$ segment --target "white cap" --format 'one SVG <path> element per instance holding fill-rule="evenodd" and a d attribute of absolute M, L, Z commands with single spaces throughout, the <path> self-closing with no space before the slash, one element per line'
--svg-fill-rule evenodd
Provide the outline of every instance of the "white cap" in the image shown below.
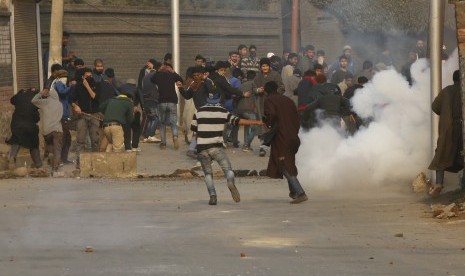
<path fill-rule="evenodd" d="M 275 55 L 274 53 L 270 52 L 268 53 L 267 54 L 267 58 L 270 58 Z"/>
<path fill-rule="evenodd" d="M 351 50 L 352 49 L 350 45 L 345 45 L 343 48 L 343 50 Z"/>

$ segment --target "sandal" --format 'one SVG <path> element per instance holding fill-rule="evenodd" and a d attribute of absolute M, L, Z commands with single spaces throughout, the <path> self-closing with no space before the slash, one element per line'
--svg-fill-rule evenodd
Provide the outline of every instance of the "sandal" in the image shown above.
<path fill-rule="evenodd" d="M 443 186 L 439 185 L 434 185 L 430 187 L 429 194 L 431 197 L 435 197 L 439 196 L 443 188 Z"/>

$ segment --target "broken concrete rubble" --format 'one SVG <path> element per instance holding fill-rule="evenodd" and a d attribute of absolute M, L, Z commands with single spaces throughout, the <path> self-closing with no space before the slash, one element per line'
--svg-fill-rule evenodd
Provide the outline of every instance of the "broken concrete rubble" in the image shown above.
<path fill-rule="evenodd" d="M 415 178 L 412 183 L 412 186 L 415 193 L 417 193 L 428 192 L 431 185 L 430 182 L 430 180 L 426 178 L 426 175 L 422 172 L 415 177 Z"/>
<path fill-rule="evenodd" d="M 434 218 L 442 219 L 446 219 L 454 217 L 457 217 L 460 213 L 464 213 L 465 208 L 464 203 L 458 203 L 460 204 L 454 203 L 452 203 L 448 205 L 439 204 L 435 204 L 431 205 L 431 207 L 432 213 Z"/>

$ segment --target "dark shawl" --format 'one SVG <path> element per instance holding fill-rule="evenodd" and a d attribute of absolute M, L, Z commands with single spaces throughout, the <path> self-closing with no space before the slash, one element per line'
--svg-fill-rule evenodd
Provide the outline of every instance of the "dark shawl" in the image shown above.
<path fill-rule="evenodd" d="M 295 157 L 300 145 L 300 140 L 298 136 L 300 126 L 299 117 L 294 102 L 287 97 L 279 94 L 271 94 L 266 97 L 264 104 L 264 112 L 266 117 L 265 124 L 272 127 L 275 123 L 278 123 L 278 130 L 271 143 L 271 151 L 267 171 L 267 176 L 274 178 L 283 178 L 282 170 L 284 169 L 292 176 L 297 176 L 297 168 L 295 164 Z"/>
<path fill-rule="evenodd" d="M 30 102 L 36 93 L 35 91 L 27 90 L 21 90 L 10 99 L 11 104 L 15 106 L 15 109 L 12 116 L 11 127 L 12 136 L 6 142 L 11 145 L 19 145 L 29 149 L 38 148 L 39 144 L 39 128 L 37 124 L 40 118 L 38 108 Z"/>
<path fill-rule="evenodd" d="M 462 101 L 460 87 L 460 83 L 454 83 L 456 84 L 445 87 L 434 100 L 432 106 L 433 112 L 440 116 L 439 123 L 439 133 L 437 142 L 437 146 L 434 157 L 429 167 L 430 170 L 443 170 L 455 173 L 463 169 L 463 157 L 460 155 L 463 148 L 462 127 Z"/>

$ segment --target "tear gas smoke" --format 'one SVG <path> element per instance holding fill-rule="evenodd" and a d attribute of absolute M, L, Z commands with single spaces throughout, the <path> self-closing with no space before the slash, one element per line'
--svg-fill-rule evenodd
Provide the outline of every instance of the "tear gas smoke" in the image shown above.
<path fill-rule="evenodd" d="M 322 126 L 300 134 L 301 146 L 297 155 L 297 166 L 299 170 L 299 178 L 303 185 L 313 188 L 329 188 L 358 185 L 408 184 L 421 171 L 426 171 L 431 157 L 431 113 L 430 86 L 430 71 L 427 59 L 421 59 L 413 64 L 411 70 L 412 76 L 415 81 L 411 88 L 401 74 L 392 69 L 377 73 L 372 80 L 356 93 L 352 100 L 354 111 L 364 118 L 372 117 L 374 121 L 366 128 L 361 128 L 354 136 L 346 138 L 344 134 L 324 122 Z M 452 72 L 458 69 L 458 54 L 456 49 L 447 62 L 443 66 L 443 87 L 452 84 Z"/>

